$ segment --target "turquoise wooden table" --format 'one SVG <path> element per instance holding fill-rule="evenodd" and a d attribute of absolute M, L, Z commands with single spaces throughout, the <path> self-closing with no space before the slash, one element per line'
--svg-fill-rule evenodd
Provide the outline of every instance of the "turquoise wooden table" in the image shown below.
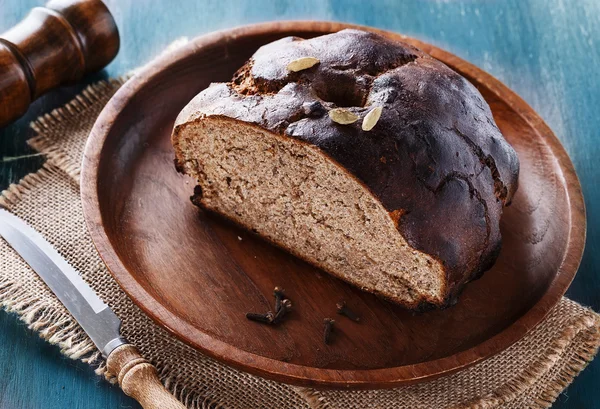
<path fill-rule="evenodd" d="M 189 0 L 107 0 L 121 32 L 121 49 L 115 61 L 104 71 L 87 78 L 87 83 L 122 74 L 148 60 L 181 35 L 191 37 L 215 30 L 261 21 L 283 19 L 307 19 L 336 20 L 373 26 L 408 34 L 444 48 L 477 65 L 498 78 L 523 97 L 547 122 L 564 144 L 574 163 L 582 183 L 588 215 L 588 240 L 580 270 L 567 295 L 573 299 L 600 311 L 600 84 L 600 0 L 421 0 L 387 1 L 283 0 L 279 1 Z M 62 357 L 57 348 L 47 344 L 30 331 L 12 315 L 0 311 L 0 408 L 61 408 L 139 408 L 136 403 L 96 376 L 88 366 Z M 0 131 L 0 190 L 38 167 L 44 161 L 27 147 L 24 141 L 32 135 L 27 123 L 37 116 L 63 104 L 82 88 L 85 84 L 54 91 L 35 103 L 26 117 Z M 600 408 L 600 359 L 596 359 L 558 399 L 555 408 Z M 42 5 L 42 0 L 0 0 L 0 32 L 14 25 L 34 6 Z"/>

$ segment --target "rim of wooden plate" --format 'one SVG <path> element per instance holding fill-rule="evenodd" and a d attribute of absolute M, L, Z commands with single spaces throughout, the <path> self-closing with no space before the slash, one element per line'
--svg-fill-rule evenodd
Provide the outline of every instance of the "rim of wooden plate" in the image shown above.
<path fill-rule="evenodd" d="M 94 125 L 86 145 L 81 174 L 81 193 L 84 215 L 91 238 L 113 277 L 132 300 L 159 325 L 184 342 L 216 359 L 253 374 L 293 384 L 317 387 L 362 389 L 375 388 L 386 388 L 419 382 L 455 372 L 497 354 L 512 345 L 543 320 L 546 315 L 561 299 L 576 274 L 584 249 L 586 230 L 586 215 L 581 187 L 573 165 L 559 140 L 541 118 L 525 101 L 494 77 L 473 65 L 450 53 L 434 46 L 400 34 L 365 26 L 325 21 L 282 21 L 248 25 L 203 35 L 145 67 L 122 86 L 105 107 Z M 103 225 L 98 196 L 98 168 L 103 147 L 112 125 L 121 111 L 140 89 L 175 62 L 186 58 L 199 48 L 240 37 L 296 31 L 311 33 L 335 32 L 346 28 L 356 28 L 374 32 L 415 45 L 460 72 L 486 85 L 489 90 L 508 103 L 528 124 L 538 132 L 556 158 L 565 182 L 570 212 L 570 229 L 565 255 L 555 277 L 547 291 L 533 307 L 502 332 L 471 348 L 453 355 L 427 362 L 390 368 L 363 370 L 336 370 L 315 368 L 282 362 L 242 350 L 199 331 L 169 311 L 144 290 L 130 274 L 119 258 L 111 244 Z M 195 334 L 194 339 L 184 336 L 191 331 Z"/>

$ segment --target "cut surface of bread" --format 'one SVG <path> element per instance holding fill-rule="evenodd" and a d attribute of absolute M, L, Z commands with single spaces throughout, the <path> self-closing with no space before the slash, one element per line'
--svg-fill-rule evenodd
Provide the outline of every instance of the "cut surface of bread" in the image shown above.
<path fill-rule="evenodd" d="M 179 165 L 185 173 L 197 179 L 203 191 L 192 200 L 201 207 L 217 212 L 250 229 L 288 251 L 334 275 L 365 290 L 411 308 L 416 308 L 422 304 L 443 304 L 446 293 L 446 274 L 440 262 L 432 257 L 409 246 L 399 231 L 391 215 L 364 185 L 314 145 L 283 136 L 251 124 L 215 114 L 178 126 L 173 140 Z"/>

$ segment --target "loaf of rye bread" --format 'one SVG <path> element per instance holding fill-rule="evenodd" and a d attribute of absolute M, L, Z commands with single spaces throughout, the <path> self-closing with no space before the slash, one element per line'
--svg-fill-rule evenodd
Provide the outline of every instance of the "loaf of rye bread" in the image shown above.
<path fill-rule="evenodd" d="M 443 307 L 453 303 L 463 287 L 494 264 L 501 246 L 499 224 L 503 206 L 508 205 L 517 187 L 519 164 L 516 153 L 502 136 L 483 97 L 470 82 L 440 62 L 412 46 L 359 30 L 347 30 L 306 40 L 291 36 L 261 47 L 228 83 L 214 83 L 195 97 L 178 116 L 172 136 L 177 169 L 199 181 L 192 200 L 198 206 L 219 213 L 303 259 L 348 282 L 408 308 Z"/>

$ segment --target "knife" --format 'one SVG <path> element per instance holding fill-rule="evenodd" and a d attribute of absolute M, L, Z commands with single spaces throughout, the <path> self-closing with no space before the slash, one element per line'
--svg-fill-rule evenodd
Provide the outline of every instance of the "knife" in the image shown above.
<path fill-rule="evenodd" d="M 136 399 L 144 409 L 185 409 L 185 406 L 169 393 L 159 380 L 156 368 L 140 355 L 138 350 L 120 335 L 121 321 L 116 315 L 97 295 L 80 276 L 74 268 L 36 231 L 23 220 L 4 209 L 0 209 L 0 234 L 41 278 L 73 316 L 107 360 L 107 371 L 116 377 L 124 393 Z"/>

